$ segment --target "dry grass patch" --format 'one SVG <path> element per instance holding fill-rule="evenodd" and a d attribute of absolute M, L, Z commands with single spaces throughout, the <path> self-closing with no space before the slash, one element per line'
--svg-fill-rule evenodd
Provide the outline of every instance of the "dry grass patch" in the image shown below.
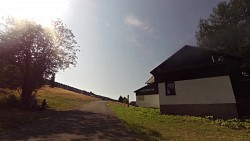
<path fill-rule="evenodd" d="M 39 90 L 37 94 L 37 97 L 40 104 L 43 99 L 46 99 L 48 105 L 50 109 L 59 110 L 67 110 L 78 109 L 84 107 L 84 105 L 92 101 L 99 100 L 99 99 L 81 94 L 70 91 L 64 89 L 58 88 L 52 88 L 48 86 L 45 86 Z"/>

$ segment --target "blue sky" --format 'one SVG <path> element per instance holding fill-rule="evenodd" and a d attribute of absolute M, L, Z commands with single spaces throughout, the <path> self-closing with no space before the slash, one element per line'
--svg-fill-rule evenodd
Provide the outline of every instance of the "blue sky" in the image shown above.
<path fill-rule="evenodd" d="M 152 70 L 178 50 L 185 45 L 196 45 L 195 34 L 198 28 L 199 19 L 208 17 L 212 10 L 221 0 L 0 0 L 0 16 L 13 16 L 17 18 L 26 18 L 33 19 L 46 26 L 52 19 L 60 18 L 74 33 L 81 51 L 77 54 L 78 60 L 76 67 L 72 67 L 56 74 L 56 81 L 78 88 L 115 99 L 118 99 L 120 95 L 125 96 L 130 95 L 131 100 L 135 100 L 135 95 L 134 91 L 145 85 L 145 83 L 151 76 L 150 71 Z"/>
<path fill-rule="evenodd" d="M 72 67 L 64 71 L 60 71 L 56 76 L 56 81 L 70 85 L 87 91 L 91 91 L 97 94 L 117 99 L 121 95 L 123 96 L 130 95 L 131 100 L 135 100 L 135 95 L 133 91 L 145 85 L 145 83 L 151 76 L 150 71 L 152 70 L 179 49 L 185 45 L 196 45 L 195 33 L 198 29 L 197 26 L 200 18 L 207 18 L 212 11 L 212 8 L 220 2 L 219 0 L 129 0 L 76 0 L 68 2 L 68 9 L 62 17 L 63 22 L 72 30 L 80 47 L 81 52 L 78 53 L 78 62 L 76 67 Z"/>

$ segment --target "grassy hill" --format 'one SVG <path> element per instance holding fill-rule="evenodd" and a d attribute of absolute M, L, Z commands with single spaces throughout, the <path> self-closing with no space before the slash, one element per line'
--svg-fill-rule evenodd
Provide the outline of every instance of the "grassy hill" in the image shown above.
<path fill-rule="evenodd" d="M 25 110 L 18 107 L 18 102 L 20 99 L 20 95 L 17 94 L 17 92 L 3 89 L 0 89 L 0 106 L 1 104 L 0 113 L 0 133 L 12 128 L 17 128 L 25 124 L 29 124 L 37 120 L 39 120 L 57 114 L 57 111 L 63 111 L 68 110 L 79 109 L 83 107 L 88 103 L 92 101 L 99 100 L 99 99 L 70 91 L 59 88 L 51 88 L 48 86 L 44 86 L 38 91 L 37 96 L 38 101 L 39 105 L 40 105 L 43 99 L 46 99 L 48 106 L 48 110 L 46 111 L 39 111 L 33 112 L 29 110 Z"/>
<path fill-rule="evenodd" d="M 41 103 L 43 99 L 46 99 L 49 109 L 58 110 L 68 110 L 81 108 L 86 104 L 90 102 L 96 100 L 100 100 L 97 98 L 93 97 L 77 93 L 60 88 L 52 88 L 48 86 L 45 86 L 39 90 L 37 94 L 38 102 Z"/>

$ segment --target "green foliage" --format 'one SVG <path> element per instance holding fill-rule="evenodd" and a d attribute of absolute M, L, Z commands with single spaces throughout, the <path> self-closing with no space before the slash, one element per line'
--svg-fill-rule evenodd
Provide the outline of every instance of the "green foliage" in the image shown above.
<path fill-rule="evenodd" d="M 243 69 L 248 72 L 250 71 L 250 55 L 249 57 L 250 51 L 250 2 L 247 0 L 231 0 L 228 2 L 220 2 L 213 10 L 213 12 L 208 19 L 201 19 L 199 23 L 199 30 L 196 34 L 197 42 L 200 47 L 210 48 L 213 49 L 242 56 L 244 60 Z"/>
<path fill-rule="evenodd" d="M 128 99 L 125 97 L 123 97 L 123 103 L 128 103 Z"/>
<path fill-rule="evenodd" d="M 148 141 L 155 140 L 199 140 L 249 140 L 250 136 L 249 121 L 241 122 L 237 120 L 237 126 L 234 120 L 229 121 L 225 124 L 222 125 L 218 123 L 215 123 L 219 121 L 213 120 L 213 117 L 209 117 L 203 118 L 204 117 L 185 116 L 161 115 L 159 109 L 143 108 L 130 106 L 129 108 L 122 104 L 113 103 L 109 103 L 110 107 L 123 122 L 136 136 L 140 140 Z M 239 126 L 239 129 L 234 127 Z"/>
<path fill-rule="evenodd" d="M 118 100 L 118 102 L 124 103 L 128 103 L 128 99 L 125 97 L 120 96 Z"/>
<path fill-rule="evenodd" d="M 12 90 L 4 89 L 0 88 L 0 108 L 13 107 L 17 107 L 20 100 L 20 95 L 14 91 Z"/>
<path fill-rule="evenodd" d="M 0 62 L 0 88 L 4 88 L 17 89 L 20 85 L 21 87 L 21 75 L 19 69 L 15 66 L 9 64 L 5 64 Z"/>
<path fill-rule="evenodd" d="M 123 102 L 123 97 L 121 95 L 118 100 L 118 102 L 124 103 Z"/>

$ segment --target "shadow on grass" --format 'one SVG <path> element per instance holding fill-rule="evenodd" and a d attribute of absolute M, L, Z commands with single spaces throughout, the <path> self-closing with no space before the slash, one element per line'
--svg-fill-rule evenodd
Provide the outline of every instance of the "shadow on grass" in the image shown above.
<path fill-rule="evenodd" d="M 39 118 L 37 122 L 33 122 L 18 129 L 11 130 L 7 132 L 0 134 L 0 139 L 9 140 L 30 140 L 38 138 L 45 140 L 59 140 L 65 138 L 69 138 L 72 140 L 98 140 L 102 139 L 109 140 L 135 140 L 131 137 L 131 134 L 124 129 L 124 127 L 118 119 L 114 117 L 102 114 L 83 111 L 77 110 L 73 110 L 69 111 L 45 111 L 50 112 L 52 116 L 46 116 L 43 118 Z"/>
<path fill-rule="evenodd" d="M 28 110 L 23 108 L 15 107 L 7 106 L 9 107 L 1 107 L 0 110 L 0 128 L 1 134 L 4 132 L 6 132 L 12 129 L 16 129 L 24 125 L 29 124 L 35 122 L 40 119 L 51 116 L 55 114 L 55 111 L 53 111 L 49 110 L 45 112 L 36 111 L 36 112 Z"/>
<path fill-rule="evenodd" d="M 160 132 L 152 129 L 147 129 L 139 124 L 130 124 L 126 122 L 124 122 L 133 132 L 137 137 L 138 138 L 145 141 L 149 141 L 158 140 L 162 137 Z"/>

